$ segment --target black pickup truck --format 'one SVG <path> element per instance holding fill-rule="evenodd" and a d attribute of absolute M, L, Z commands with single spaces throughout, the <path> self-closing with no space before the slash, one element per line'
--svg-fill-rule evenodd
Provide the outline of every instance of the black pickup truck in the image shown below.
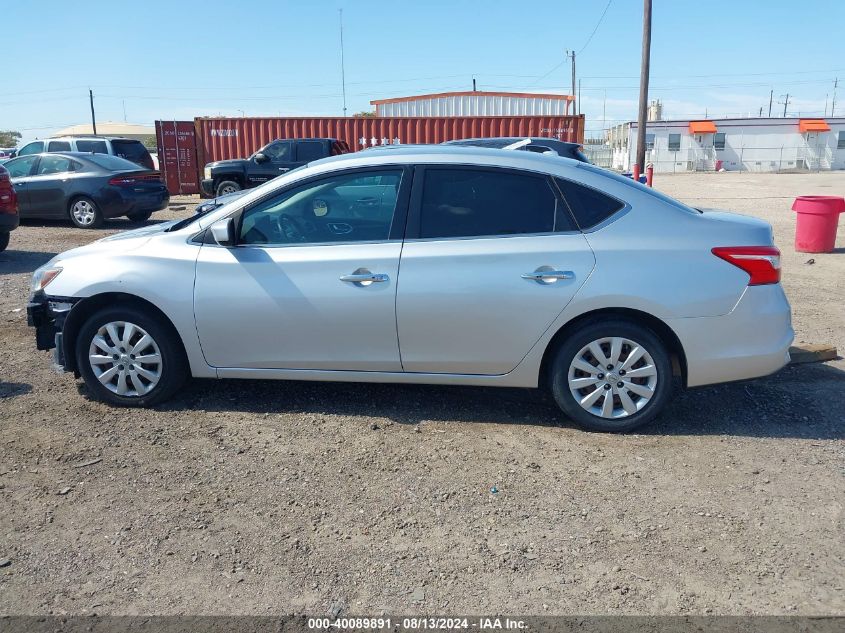
<path fill-rule="evenodd" d="M 273 140 L 246 159 L 232 159 L 213 162 L 206 165 L 201 185 L 204 194 L 211 196 L 220 196 L 244 189 L 255 187 L 299 166 L 315 160 L 350 152 L 349 147 L 345 141 L 327 138 L 311 138 L 307 139 L 295 139 Z"/>

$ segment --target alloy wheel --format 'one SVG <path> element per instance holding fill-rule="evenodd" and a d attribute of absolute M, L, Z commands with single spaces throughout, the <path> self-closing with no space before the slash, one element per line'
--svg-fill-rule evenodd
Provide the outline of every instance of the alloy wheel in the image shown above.
<path fill-rule="evenodd" d="M 96 218 L 96 210 L 90 202 L 86 200 L 78 200 L 72 205 L 71 210 L 72 215 L 79 225 L 84 226 L 89 226 L 93 224 Z"/>
<path fill-rule="evenodd" d="M 605 337 L 593 341 L 583 347 L 574 357 L 570 364 L 567 377 L 569 389 L 574 399 L 584 410 L 598 417 L 610 419 L 625 418 L 642 410 L 652 400 L 658 380 L 657 368 L 651 355 L 645 347 L 635 341 L 622 337 Z"/>
<path fill-rule="evenodd" d="M 161 352 L 158 345 L 151 335 L 138 325 L 124 321 L 114 321 L 101 326 L 93 338 L 89 347 L 89 363 L 95 377 L 107 388 L 115 394 L 126 397 L 137 397 L 145 395 L 154 389 L 161 379 L 163 365 Z"/>

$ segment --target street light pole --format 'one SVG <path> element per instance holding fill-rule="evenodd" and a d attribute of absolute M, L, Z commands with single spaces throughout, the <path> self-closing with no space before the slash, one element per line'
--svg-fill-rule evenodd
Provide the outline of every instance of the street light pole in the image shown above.
<path fill-rule="evenodd" d="M 641 69 L 639 102 L 637 143 L 636 164 L 640 170 L 644 170 L 646 143 L 647 104 L 650 66 L 651 25 L 652 19 L 652 0 L 644 0 L 643 25 Z"/>

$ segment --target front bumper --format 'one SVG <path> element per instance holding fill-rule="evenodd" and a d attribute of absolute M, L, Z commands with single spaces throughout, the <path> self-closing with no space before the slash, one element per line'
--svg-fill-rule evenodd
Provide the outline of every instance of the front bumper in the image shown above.
<path fill-rule="evenodd" d="M 65 321 L 77 298 L 50 297 L 40 291 L 30 297 L 27 307 L 27 317 L 28 325 L 35 328 L 36 348 L 43 351 L 54 350 L 54 364 L 66 370 L 70 367 L 63 345 L 63 330 Z"/>
<path fill-rule="evenodd" d="M 214 195 L 214 179 L 203 179 L 201 182 L 201 188 L 202 192 L 208 196 L 213 197 Z"/>
<path fill-rule="evenodd" d="M 789 349 L 794 337 L 789 303 L 780 284 L 747 287 L 734 309 L 725 316 L 671 319 L 666 322 L 677 335 L 685 352 L 687 364 L 687 386 L 692 387 L 755 378 L 771 374 L 779 370 L 789 362 Z"/>

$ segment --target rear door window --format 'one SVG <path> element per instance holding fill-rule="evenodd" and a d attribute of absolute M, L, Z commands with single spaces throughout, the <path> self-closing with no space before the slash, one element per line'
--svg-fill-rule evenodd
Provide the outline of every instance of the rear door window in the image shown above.
<path fill-rule="evenodd" d="M 74 171 L 80 164 L 66 157 L 60 156 L 43 156 L 40 161 L 36 175 L 48 175 Z"/>
<path fill-rule="evenodd" d="M 109 154 L 106 142 L 103 140 L 76 140 L 77 151 L 81 152 L 92 153 Z"/>
<path fill-rule="evenodd" d="M 297 162 L 308 162 L 326 157 L 325 144 L 321 141 L 301 141 L 297 143 Z"/>
<path fill-rule="evenodd" d="M 557 178 L 556 181 L 581 230 L 586 230 L 600 223 L 624 207 L 624 203 L 595 189 L 565 179 Z"/>
<path fill-rule="evenodd" d="M 573 230 L 572 222 L 567 213 L 558 213 L 558 199 L 547 179 L 539 175 L 515 173 L 511 171 L 464 168 L 426 168 L 419 210 L 420 215 L 419 238 L 450 238 L 531 234 Z"/>
<path fill-rule="evenodd" d="M 71 151 L 71 146 L 70 142 L 66 141 L 49 141 L 47 151 L 53 152 L 64 151 Z"/>

